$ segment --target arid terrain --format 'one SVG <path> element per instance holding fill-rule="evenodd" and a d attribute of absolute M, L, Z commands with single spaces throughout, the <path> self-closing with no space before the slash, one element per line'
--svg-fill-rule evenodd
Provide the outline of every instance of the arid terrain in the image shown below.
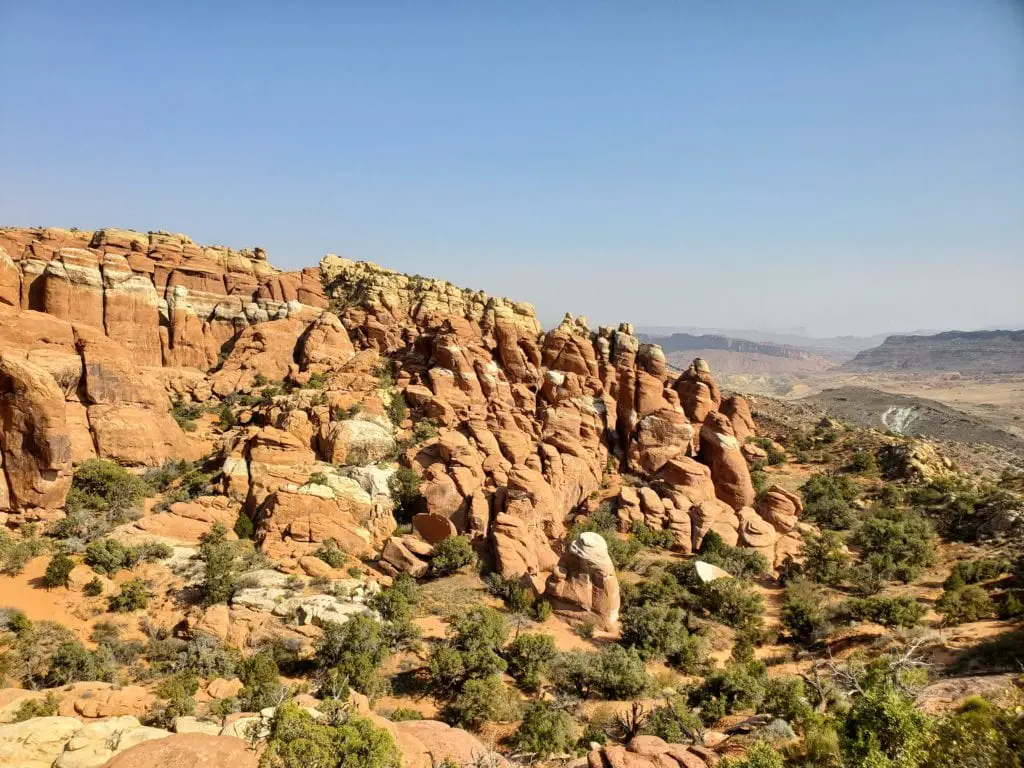
<path fill-rule="evenodd" d="M 640 338 L 629 323 L 593 329 L 571 316 L 545 332 L 529 304 L 330 255 L 301 271 L 278 271 L 263 250 L 204 246 L 179 233 L 0 228 L 0 686 L 0 765 L 13 768 L 304 767 L 412 768 L 555 763 L 592 768 L 1019 765 L 1024 749 L 1021 669 L 1024 664 L 1024 485 L 1021 377 L 892 376 L 834 369 L 786 374 L 724 373 L 695 353 L 687 362 Z"/>

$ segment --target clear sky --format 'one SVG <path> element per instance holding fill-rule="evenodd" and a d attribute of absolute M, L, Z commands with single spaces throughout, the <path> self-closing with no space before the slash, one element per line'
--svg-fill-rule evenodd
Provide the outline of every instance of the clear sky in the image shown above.
<path fill-rule="evenodd" d="M 202 243 L 266 247 L 273 262 L 287 269 L 311 264 L 328 251 L 533 302 L 548 324 L 569 310 L 594 322 L 777 329 L 802 326 L 819 335 L 930 328 L 1024 327 L 1024 6 L 1011 0 L 722 0 L 718 2 L 593 0 L 286 2 L 79 2 L 0 0 L 0 224 L 180 230 Z"/>

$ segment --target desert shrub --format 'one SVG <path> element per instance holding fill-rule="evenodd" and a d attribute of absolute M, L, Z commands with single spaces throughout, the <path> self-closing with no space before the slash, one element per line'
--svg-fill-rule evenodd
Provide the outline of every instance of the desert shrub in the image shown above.
<path fill-rule="evenodd" d="M 701 585 L 696 594 L 699 599 L 699 606 L 714 620 L 740 630 L 757 631 L 763 624 L 764 605 L 762 596 L 743 580 L 722 578 Z"/>
<path fill-rule="evenodd" d="M 550 702 L 539 700 L 533 702 L 526 708 L 519 727 L 510 740 L 511 746 L 518 751 L 526 753 L 540 759 L 572 752 L 575 744 L 576 725 L 571 716 L 563 709 L 558 708 Z"/>
<path fill-rule="evenodd" d="M 234 589 L 238 578 L 237 548 L 235 544 L 227 539 L 227 531 L 221 523 L 214 523 L 211 530 L 201 536 L 198 556 L 204 567 L 203 579 L 200 588 L 203 603 L 207 606 L 228 601 Z"/>
<path fill-rule="evenodd" d="M 342 568 L 347 560 L 347 554 L 341 549 L 333 538 L 327 538 L 312 554 L 327 564 L 332 568 L 337 569 Z"/>
<path fill-rule="evenodd" d="M 911 627 L 920 622 L 926 612 L 926 608 L 911 597 L 874 597 L 846 600 L 837 607 L 837 617 L 845 620 L 868 621 L 886 626 Z"/>
<path fill-rule="evenodd" d="M 43 586 L 47 588 L 62 587 L 67 587 L 68 585 L 70 574 L 75 565 L 69 556 L 62 551 L 57 551 L 50 560 L 42 579 Z"/>
<path fill-rule="evenodd" d="M 691 743 L 695 741 L 703 726 L 700 719 L 682 696 L 672 696 L 665 704 L 654 708 L 643 726 L 643 733 L 656 736 L 670 743 Z"/>
<path fill-rule="evenodd" d="M 1014 566 L 1007 558 L 997 557 L 986 557 L 971 561 L 963 561 L 955 564 L 950 575 L 942 585 L 947 589 L 956 589 L 963 586 L 992 580 L 1004 574 L 1012 572 Z"/>
<path fill-rule="evenodd" d="M 46 694 L 43 699 L 30 699 L 23 701 L 21 705 L 15 710 L 12 721 L 16 723 L 39 717 L 51 717 L 57 715 L 60 701 L 60 699 L 51 691 Z"/>
<path fill-rule="evenodd" d="M 649 660 L 668 659 L 670 663 L 685 660 L 684 666 L 692 669 L 700 665 L 700 648 L 698 639 L 691 636 L 686 626 L 686 615 L 681 609 L 664 603 L 648 603 L 628 606 L 621 616 L 622 631 L 620 641 L 623 646 L 636 649 L 642 659 Z"/>
<path fill-rule="evenodd" d="M 847 465 L 846 470 L 853 473 L 870 473 L 877 470 L 877 463 L 873 454 L 869 451 L 859 451 L 854 453 Z"/>
<path fill-rule="evenodd" d="M 122 584 L 118 593 L 109 598 L 108 607 L 110 611 L 119 612 L 130 612 L 143 609 L 148 605 L 149 595 L 146 583 L 140 579 L 133 579 Z"/>
<path fill-rule="evenodd" d="M 786 762 L 781 754 L 765 740 L 758 740 L 752 744 L 741 759 L 727 761 L 727 768 L 785 768 Z"/>
<path fill-rule="evenodd" d="M 893 510 L 884 508 L 875 510 L 862 523 L 854 534 L 853 543 L 875 559 L 875 569 L 883 578 L 899 580 L 905 583 L 912 581 L 927 567 L 935 562 L 935 535 L 930 522 L 915 510 Z"/>
<path fill-rule="evenodd" d="M 1001 709 L 979 697 L 970 697 L 956 711 L 938 719 L 933 728 L 925 756 L 921 763 L 922 768 L 1019 768 L 1024 762 L 1024 730 L 1019 713 Z"/>
<path fill-rule="evenodd" d="M 767 574 L 770 568 L 766 558 L 756 550 L 731 546 L 725 543 L 717 533 L 710 531 L 704 537 L 698 552 L 700 559 L 720 567 L 738 578 L 748 579 Z"/>
<path fill-rule="evenodd" d="M 211 482 L 211 475 L 203 472 L 195 463 L 179 460 L 168 462 L 159 470 L 162 474 L 158 478 L 159 485 L 157 489 L 164 493 L 163 499 L 154 507 L 155 511 L 163 511 L 170 508 L 172 504 L 179 502 L 189 502 L 201 496 L 210 494 L 212 489 Z"/>
<path fill-rule="evenodd" d="M 875 685 L 857 698 L 842 721 L 838 730 L 841 749 L 847 765 L 884 768 L 902 766 L 916 766 L 927 741 L 928 717 L 916 707 L 912 699 L 890 685 Z"/>
<path fill-rule="evenodd" d="M 416 721 L 424 719 L 422 713 L 418 710 L 410 708 L 398 707 L 391 712 L 387 718 L 394 722 Z"/>
<path fill-rule="evenodd" d="M 447 709 L 446 715 L 454 722 L 466 728 L 477 729 L 486 722 L 509 722 L 518 718 L 520 713 L 519 698 L 515 691 L 504 684 L 498 675 L 467 680 Z"/>
<path fill-rule="evenodd" d="M 404 396 L 401 392 L 393 392 L 385 407 L 385 411 L 392 424 L 398 426 L 408 417 L 408 408 Z"/>
<path fill-rule="evenodd" d="M 430 571 L 433 576 L 440 577 L 451 575 L 460 569 L 474 562 L 475 556 L 472 545 L 468 537 L 458 535 L 445 538 L 434 546 L 430 561 Z"/>
<path fill-rule="evenodd" d="M 500 653 L 508 634 L 508 627 L 502 615 L 490 607 L 476 607 L 450 619 L 449 639 L 444 643 L 434 646 L 428 659 L 428 669 L 432 684 L 443 693 L 450 693 L 470 679 L 478 679 L 502 673 L 508 668 Z"/>
<path fill-rule="evenodd" d="M 804 561 L 801 571 L 806 577 L 817 583 L 835 587 L 842 583 L 848 576 L 852 560 L 846 551 L 842 537 L 834 531 L 824 530 L 820 535 L 808 534 L 803 535 L 804 547 Z"/>
<path fill-rule="evenodd" d="M 596 652 L 572 652 L 560 654 L 551 665 L 550 674 L 553 683 L 558 690 L 584 698 L 597 697 L 611 699 L 631 699 L 640 696 L 650 683 L 643 661 L 635 650 L 628 650 L 619 645 L 610 645 Z"/>
<path fill-rule="evenodd" d="M 17 539 L 9 536 L 5 530 L 0 529 L 0 569 L 6 575 L 17 575 L 21 573 L 30 560 L 45 551 L 46 542 L 35 535 L 34 528 L 24 524 L 21 529 L 23 538 Z"/>
<path fill-rule="evenodd" d="M 422 499 L 422 495 L 420 491 L 420 477 L 413 469 L 406 467 L 400 467 L 389 477 L 388 482 L 390 492 L 395 505 L 395 518 L 401 522 L 409 522 L 418 509 Z"/>
<path fill-rule="evenodd" d="M 338 678 L 344 678 L 351 687 L 363 694 L 372 696 L 382 692 L 387 686 L 377 670 L 391 654 L 379 622 L 367 615 L 356 615 L 343 624 L 327 623 L 316 647 L 316 660 L 321 669 L 333 669 Z"/>
<path fill-rule="evenodd" d="M 249 516 L 243 511 L 239 511 L 238 515 L 234 524 L 233 530 L 240 540 L 245 540 L 252 539 L 255 533 L 255 525 Z"/>
<path fill-rule="evenodd" d="M 945 590 L 935 604 L 936 611 L 943 615 L 943 622 L 948 625 L 955 625 L 976 621 L 994 616 L 996 612 L 995 603 L 984 589 L 977 585 L 968 585 L 958 589 L 950 590 Z"/>
<path fill-rule="evenodd" d="M 798 579 L 787 584 L 780 613 L 781 622 L 796 641 L 802 644 L 813 644 L 827 635 L 832 627 L 824 593 L 811 582 Z"/>
<path fill-rule="evenodd" d="M 496 572 L 491 572 L 485 579 L 485 586 L 490 593 L 502 599 L 511 612 L 528 616 L 539 622 L 544 621 L 551 612 L 550 603 L 545 600 L 539 599 L 531 586 L 527 586 L 515 579 L 506 579 Z"/>
<path fill-rule="evenodd" d="M 1009 590 L 1003 595 L 998 607 L 998 617 L 1004 620 L 1012 620 L 1024 618 L 1024 591 L 1020 590 Z"/>
<path fill-rule="evenodd" d="M 436 437 L 438 433 L 437 426 L 433 420 L 428 418 L 424 418 L 417 421 L 413 426 L 413 436 L 415 444 L 423 443 Z"/>
<path fill-rule="evenodd" d="M 631 525 L 630 533 L 643 547 L 663 549 L 671 549 L 675 544 L 674 536 L 670 530 L 655 530 L 637 521 Z"/>
<path fill-rule="evenodd" d="M 191 715 L 195 712 L 196 701 L 194 697 L 199 687 L 199 679 L 193 674 L 189 672 L 180 672 L 162 681 L 155 690 L 158 700 L 151 710 L 147 719 L 149 725 L 164 728 L 171 728 L 176 718 Z"/>
<path fill-rule="evenodd" d="M 173 400 L 171 408 L 171 414 L 174 419 L 182 430 L 186 432 L 193 432 L 197 429 L 196 420 L 203 414 L 204 410 L 200 404 L 187 402 L 179 395 Z"/>
<path fill-rule="evenodd" d="M 807 697 L 803 679 L 795 675 L 768 676 L 764 683 L 764 697 L 758 709 L 760 713 L 765 713 L 784 720 L 790 723 L 800 722 L 810 715 L 812 709 Z"/>
<path fill-rule="evenodd" d="M 48 661 L 46 672 L 42 679 L 43 685 L 48 688 L 58 687 L 81 681 L 108 681 L 111 672 L 103 666 L 101 657 L 87 649 L 78 640 L 70 639 L 60 643 Z"/>
<path fill-rule="evenodd" d="M 771 484 L 770 479 L 768 475 L 761 466 L 755 463 L 751 468 L 750 475 L 752 487 L 755 493 L 755 498 L 760 498 L 769 488 Z"/>
<path fill-rule="evenodd" d="M 722 717 L 738 710 L 759 708 L 765 696 L 765 675 L 763 666 L 755 662 L 743 664 L 732 663 L 722 670 L 716 670 L 706 677 L 704 681 L 690 690 L 688 695 L 689 705 L 700 709 L 700 716 L 703 722 L 710 725 Z"/>
<path fill-rule="evenodd" d="M 374 726 L 369 720 L 351 715 L 338 717 L 316 719 L 291 701 L 279 706 L 271 723 L 265 750 L 260 759 L 260 768 L 314 768 L 340 766 L 347 768 L 400 768 L 401 755 L 392 738 L 386 730 Z"/>
<path fill-rule="evenodd" d="M 96 572 L 109 577 L 115 574 L 122 569 L 132 568 L 136 561 L 134 551 L 117 540 L 113 539 L 99 539 L 89 543 L 85 549 L 84 562 Z"/>
<path fill-rule="evenodd" d="M 549 635 L 533 633 L 525 633 L 518 636 L 505 650 L 504 654 L 507 661 L 509 674 L 516 680 L 518 686 L 524 690 L 533 691 L 539 687 L 551 663 L 558 653 L 553 638 Z"/>
<path fill-rule="evenodd" d="M 280 680 L 278 666 L 271 651 L 263 649 L 238 663 L 237 674 L 243 685 L 238 697 L 244 711 L 257 712 L 267 707 L 280 705 L 286 692 Z"/>
<path fill-rule="evenodd" d="M 103 584 L 98 577 L 93 577 L 83 588 L 83 595 L 90 597 L 96 597 L 101 595 L 103 591 Z"/>
<path fill-rule="evenodd" d="M 87 459 L 76 468 L 67 501 L 68 507 L 83 507 L 107 512 L 111 523 L 124 519 L 130 511 L 139 507 L 147 494 L 148 487 L 143 479 L 134 475 L 111 461 L 103 459 Z"/>
<path fill-rule="evenodd" d="M 850 528 L 856 520 L 856 516 L 850 504 L 858 495 L 855 485 L 846 477 L 836 475 L 818 474 L 813 476 L 800 488 L 804 499 L 804 517 L 824 528 L 841 530 Z"/>

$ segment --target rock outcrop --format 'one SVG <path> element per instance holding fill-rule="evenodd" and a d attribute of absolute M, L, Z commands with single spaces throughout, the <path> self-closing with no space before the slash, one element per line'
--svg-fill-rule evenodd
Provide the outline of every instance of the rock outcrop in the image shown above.
<path fill-rule="evenodd" d="M 594 614 L 604 626 L 611 628 L 618 623 L 620 603 L 619 585 L 614 566 L 608 552 L 607 544 L 601 535 L 593 532 L 583 532 L 572 542 L 561 559 L 556 570 L 549 578 L 546 592 L 555 600 Z"/>

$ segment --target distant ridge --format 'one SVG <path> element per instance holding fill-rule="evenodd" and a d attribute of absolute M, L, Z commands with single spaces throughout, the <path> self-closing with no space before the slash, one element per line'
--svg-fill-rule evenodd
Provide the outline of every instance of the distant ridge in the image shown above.
<path fill-rule="evenodd" d="M 926 336 L 908 335 L 891 335 L 879 346 L 859 352 L 853 359 L 844 364 L 844 368 L 852 370 L 983 373 L 990 374 L 1024 373 L 1024 330 L 985 330 L 981 331 L 949 331 Z"/>

